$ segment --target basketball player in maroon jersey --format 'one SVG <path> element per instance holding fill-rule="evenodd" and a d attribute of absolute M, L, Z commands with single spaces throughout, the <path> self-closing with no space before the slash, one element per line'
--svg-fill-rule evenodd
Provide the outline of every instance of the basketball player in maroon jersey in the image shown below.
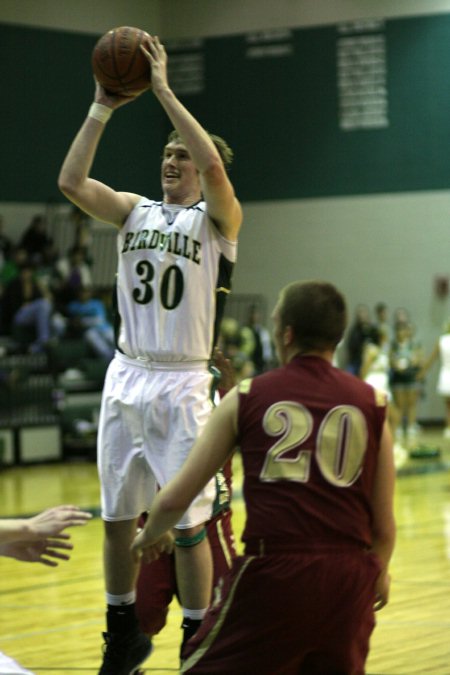
<path fill-rule="evenodd" d="M 394 471 L 391 434 L 386 419 L 386 397 L 361 380 L 332 366 L 333 353 L 345 330 L 346 310 L 344 298 L 333 285 L 323 282 L 296 282 L 283 289 L 273 314 L 274 338 L 281 367 L 242 383 L 230 391 L 214 412 L 179 474 L 160 492 L 151 510 L 145 527 L 132 544 L 135 552 L 149 558 L 158 554 L 159 541 L 203 484 L 217 471 L 237 444 L 241 449 L 244 471 L 243 491 L 248 516 L 243 535 L 245 554 L 237 558 L 221 594 L 217 592 L 199 632 L 185 646 L 182 672 L 236 675 L 363 674 L 375 612 L 388 602 L 390 580 L 388 566 L 394 546 L 395 526 L 393 513 Z"/>

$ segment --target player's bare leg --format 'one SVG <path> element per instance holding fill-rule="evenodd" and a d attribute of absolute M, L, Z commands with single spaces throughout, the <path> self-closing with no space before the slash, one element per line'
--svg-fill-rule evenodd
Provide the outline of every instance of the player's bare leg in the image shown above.
<path fill-rule="evenodd" d="M 138 564 L 134 561 L 130 548 L 136 532 L 137 519 L 122 521 L 104 522 L 104 568 L 106 592 L 115 595 L 120 595 L 128 593 L 134 590 L 136 577 L 138 570 Z"/>
<path fill-rule="evenodd" d="M 175 552 L 177 583 L 183 611 L 183 637 L 181 650 L 184 644 L 198 629 L 210 603 L 213 573 L 212 556 L 208 538 L 204 536 L 205 532 L 204 526 L 195 526 L 197 527 L 181 530 L 175 530 L 176 543 Z"/>

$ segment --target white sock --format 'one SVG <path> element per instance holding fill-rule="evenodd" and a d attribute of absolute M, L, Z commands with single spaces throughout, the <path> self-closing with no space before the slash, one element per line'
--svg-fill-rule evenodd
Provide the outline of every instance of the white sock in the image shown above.
<path fill-rule="evenodd" d="M 125 605 L 129 605 L 135 603 L 136 599 L 136 591 L 132 591 L 125 594 L 119 595 L 115 595 L 106 593 L 106 601 L 108 605 L 120 606 Z"/>
<path fill-rule="evenodd" d="M 202 620 L 207 612 L 207 608 L 201 609 L 190 609 L 184 608 L 183 607 L 182 612 L 184 618 L 188 618 L 194 620 Z"/>

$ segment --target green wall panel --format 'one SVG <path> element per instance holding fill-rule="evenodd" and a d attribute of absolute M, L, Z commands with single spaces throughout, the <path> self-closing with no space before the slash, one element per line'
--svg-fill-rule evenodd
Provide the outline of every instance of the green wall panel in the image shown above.
<path fill-rule="evenodd" d="M 381 128 L 344 131 L 339 127 L 336 43 L 342 36 L 335 25 L 291 30 L 290 53 L 278 57 L 247 58 L 248 38 L 242 35 L 204 39 L 199 51 L 204 61 L 204 86 L 202 92 L 179 97 L 210 131 L 223 135 L 236 151 L 232 177 L 241 200 L 250 201 L 441 189 L 449 188 L 450 106 L 450 15 L 438 15 L 386 20 L 382 29 L 386 44 L 388 108 L 389 126 Z M 96 37 L 70 33 L 0 25 L 0 74 L 2 85 L 0 134 L 3 169 L 0 184 L 0 201 L 32 201 L 61 200 L 55 180 L 65 153 L 92 100 L 93 85 L 90 68 L 90 56 Z M 118 189 L 139 192 L 154 197 L 159 195 L 159 153 L 170 125 L 150 92 L 138 101 L 117 112 L 109 123 L 96 160 L 93 175 Z"/>
<path fill-rule="evenodd" d="M 89 60 L 96 37 L 48 30 L 40 30 L 0 24 L 0 81 L 2 85 L 0 109 L 0 144 L 2 159 L 2 170 L 0 180 L 0 201 L 60 201 L 64 199 L 57 187 L 57 178 L 63 158 L 93 99 L 94 83 Z M 161 110 L 148 92 L 139 100 L 116 112 L 106 130 L 94 167 L 94 176 L 119 189 L 146 193 L 159 191 L 159 162 L 148 162 L 145 149 L 155 147 L 156 157 L 160 156 L 161 139 L 166 125 Z"/>

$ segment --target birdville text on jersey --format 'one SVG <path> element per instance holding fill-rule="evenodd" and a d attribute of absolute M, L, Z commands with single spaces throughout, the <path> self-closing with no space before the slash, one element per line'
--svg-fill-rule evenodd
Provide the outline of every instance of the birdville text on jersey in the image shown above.
<path fill-rule="evenodd" d="M 166 250 L 171 253 L 184 257 L 198 264 L 201 262 L 200 252 L 201 248 L 201 243 L 185 234 L 180 235 L 179 232 L 173 231 L 167 234 L 163 233 L 155 229 L 152 231 L 145 229 L 137 232 L 127 232 L 121 254 L 143 249 L 155 249 Z"/>

